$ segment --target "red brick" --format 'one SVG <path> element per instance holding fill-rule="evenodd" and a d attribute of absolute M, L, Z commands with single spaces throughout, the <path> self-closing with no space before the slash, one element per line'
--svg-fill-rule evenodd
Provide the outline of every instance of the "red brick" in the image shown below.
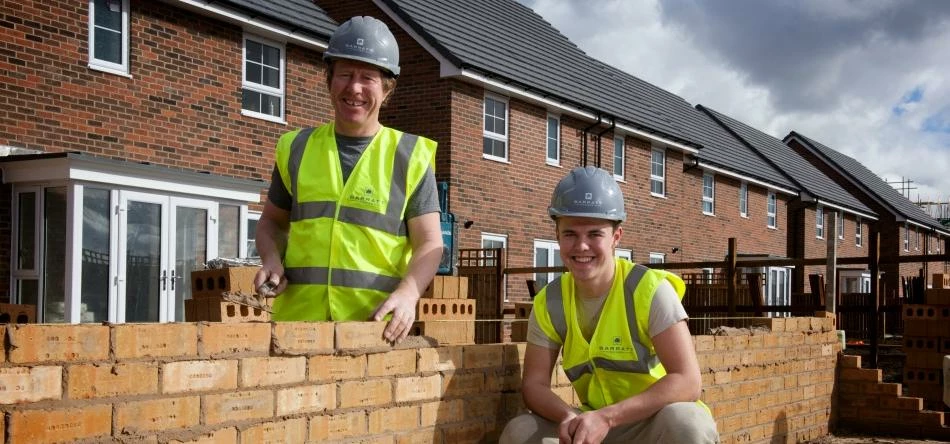
<path fill-rule="evenodd" d="M 307 439 L 307 418 L 295 418 L 282 421 L 269 422 L 251 427 L 240 432 L 240 436 L 241 442 L 250 443 L 304 443 Z"/>
<path fill-rule="evenodd" d="M 439 374 L 428 376 L 404 377 L 395 379 L 395 402 L 405 402 L 436 399 L 440 397 L 442 393 L 442 378 Z"/>
<path fill-rule="evenodd" d="M 339 322 L 335 323 L 335 348 L 339 350 L 370 349 L 391 349 L 390 343 L 385 340 L 383 336 L 383 332 L 388 322 Z"/>
<path fill-rule="evenodd" d="M 44 410 L 23 410 L 10 412 L 7 426 L 8 442 L 13 443 L 45 443 L 64 442 L 108 436 L 112 431 L 112 406 L 107 404 L 85 406 L 80 408 Z"/>
<path fill-rule="evenodd" d="M 248 420 L 268 418 L 273 416 L 274 411 L 275 397 L 272 391 L 257 390 L 257 391 L 231 392 L 204 396 L 202 404 L 206 424 L 216 424 L 228 421 Z"/>
<path fill-rule="evenodd" d="M 156 364 L 150 363 L 123 363 L 119 364 L 93 364 L 69 366 L 66 386 L 69 399 L 84 399 L 106 397 L 154 394 L 158 393 L 158 368 Z"/>
<path fill-rule="evenodd" d="M 198 331 L 197 325 L 186 323 L 159 323 L 155 324 L 126 324 L 114 325 L 112 329 L 115 340 L 114 354 L 116 359 L 133 359 L 149 357 L 171 357 L 182 358 L 193 357 L 197 355 Z"/>
<path fill-rule="evenodd" d="M 392 384 L 389 379 L 373 379 L 365 381 L 344 381 L 339 384 L 339 391 L 340 395 L 339 408 L 383 406 L 393 401 Z"/>
<path fill-rule="evenodd" d="M 270 351 L 271 337 L 270 324 L 264 323 L 246 323 L 228 324 L 214 323 L 200 325 L 200 355 L 214 357 L 218 356 L 248 353 L 261 353 L 266 354 Z"/>
<path fill-rule="evenodd" d="M 367 355 L 367 376 L 391 376 L 416 373 L 416 358 L 417 352 L 413 349 L 407 349 L 405 350 L 397 350 L 380 353 L 375 353 Z"/>
<path fill-rule="evenodd" d="M 334 340 L 335 324 L 328 322 L 278 322 L 273 324 L 274 336 L 274 347 L 275 353 L 296 355 L 297 354 L 330 353 L 334 352 Z"/>
<path fill-rule="evenodd" d="M 246 266 L 244 267 L 231 267 L 215 269 L 197 270 L 191 272 L 192 294 L 193 298 L 211 298 L 218 297 L 224 292 L 239 292 L 249 294 L 256 294 L 256 289 L 253 284 L 255 275 L 261 267 Z"/>
<path fill-rule="evenodd" d="M 320 355 L 311 357 L 308 361 L 309 375 L 309 381 L 324 381 L 363 378 L 365 376 L 366 370 L 366 355 L 360 355 L 352 356 L 346 355 Z"/>
<path fill-rule="evenodd" d="M 437 341 L 439 345 L 471 344 L 475 342 L 474 329 L 474 321 L 428 321 L 426 322 L 415 322 L 410 332 L 410 335 L 417 336 L 425 336 L 433 339 Z"/>
<path fill-rule="evenodd" d="M 16 367 L 0 368 L 0 404 L 7 404 L 30 403 L 48 399 L 53 400 L 62 400 L 63 391 L 62 380 L 63 368 L 58 366 L 38 366 L 36 367 Z"/>
<path fill-rule="evenodd" d="M 276 395 L 276 411 L 278 416 L 288 415 L 300 413 L 309 413 L 335 409 L 337 405 L 336 396 L 336 386 L 333 384 L 324 384 L 322 385 L 310 385 L 293 387 L 277 390 Z"/>
<path fill-rule="evenodd" d="M 416 314 L 417 321 L 445 320 L 475 320 L 475 299 L 440 299 L 420 298 L 417 303 Z"/>
<path fill-rule="evenodd" d="M 116 405 L 116 427 L 123 433 L 139 433 L 147 431 L 153 431 L 177 429 L 197 426 L 200 422 L 200 398 L 196 396 L 190 397 L 166 398 L 151 400 L 129 402 Z"/>
<path fill-rule="evenodd" d="M 413 430 L 419 427 L 419 406 L 407 406 L 395 407 L 378 409 L 370 411 L 368 417 L 368 426 L 370 434 L 378 434 L 387 432 Z"/>
<path fill-rule="evenodd" d="M 236 360 L 204 360 L 200 361 L 180 361 L 163 364 L 162 379 L 162 393 L 176 393 L 234 389 L 237 388 L 237 372 L 238 364 Z"/>
<path fill-rule="evenodd" d="M 244 358 L 240 360 L 240 386 L 245 387 L 255 387 L 286 384 L 302 382 L 306 380 L 307 359 L 303 356 L 290 358 L 278 357 L 262 357 Z"/>
<path fill-rule="evenodd" d="M 72 325 L 21 324 L 8 326 L 8 336 L 10 347 L 8 354 L 8 361 L 14 363 L 26 363 L 68 361 L 95 361 L 104 360 L 109 357 L 109 327 L 101 325 Z"/>

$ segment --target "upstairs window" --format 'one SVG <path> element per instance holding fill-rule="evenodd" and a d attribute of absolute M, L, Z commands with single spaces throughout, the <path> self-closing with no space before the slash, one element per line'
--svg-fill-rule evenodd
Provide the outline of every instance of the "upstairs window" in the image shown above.
<path fill-rule="evenodd" d="M 129 75 L 129 0 L 89 0 L 89 42 L 88 47 L 90 68 L 122 75 Z"/>
<path fill-rule="evenodd" d="M 549 115 L 547 119 L 546 153 L 546 163 L 553 165 L 559 165 L 560 161 L 560 122 L 558 116 Z"/>
<path fill-rule="evenodd" d="M 665 151 L 658 149 L 653 149 L 651 153 L 651 166 L 650 185 L 651 195 L 660 197 L 665 196 Z"/>
<path fill-rule="evenodd" d="M 910 240 L 909 242 L 910 231 L 909 226 L 906 222 L 904 227 L 903 246 L 903 250 L 905 251 L 909 251 L 909 246 Z"/>
<path fill-rule="evenodd" d="M 244 53 L 242 95 L 242 114 L 279 122 L 284 122 L 284 47 L 280 44 L 249 36 L 245 36 L 244 43 Z"/>
<path fill-rule="evenodd" d="M 837 213 L 836 221 L 837 233 L 838 239 L 844 239 L 844 219 L 843 212 L 839 210 Z"/>
<path fill-rule="evenodd" d="M 624 138 L 620 136 L 614 137 L 613 172 L 615 179 L 620 180 L 624 180 L 625 146 Z"/>
<path fill-rule="evenodd" d="M 824 214 L 823 207 L 819 206 L 816 209 L 816 238 L 820 239 L 824 239 Z"/>
<path fill-rule="evenodd" d="M 777 228 L 777 202 L 776 193 L 769 191 L 767 199 L 767 224 L 768 228 Z"/>
<path fill-rule="evenodd" d="M 484 100 L 484 121 L 483 144 L 483 157 L 490 159 L 502 161 L 508 161 L 508 151 L 507 147 L 508 139 L 507 125 L 508 115 L 508 104 L 507 100 L 494 96 L 486 96 Z"/>
<path fill-rule="evenodd" d="M 739 190 L 739 211 L 741 217 L 748 217 L 748 187 L 746 182 L 741 182 Z"/>
<path fill-rule="evenodd" d="M 855 245 L 859 247 L 863 246 L 863 230 L 862 221 L 860 217 L 856 218 L 855 237 Z"/>
<path fill-rule="evenodd" d="M 715 186 L 714 175 L 710 173 L 703 173 L 702 206 L 703 214 L 710 215 L 714 215 L 715 201 Z"/>

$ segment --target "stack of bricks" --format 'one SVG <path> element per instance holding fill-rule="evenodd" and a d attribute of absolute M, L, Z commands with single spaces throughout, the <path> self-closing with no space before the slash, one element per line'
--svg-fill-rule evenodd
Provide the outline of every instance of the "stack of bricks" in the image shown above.
<path fill-rule="evenodd" d="M 191 272 L 191 299 L 185 300 L 185 319 L 190 322 L 202 321 L 234 323 L 235 322 L 270 321 L 270 314 L 259 308 L 255 308 L 228 301 L 223 298 L 223 293 L 240 293 L 248 296 L 257 295 L 253 283 L 254 277 L 260 267 L 252 266 L 232 267 L 198 270 Z M 260 298 L 270 304 L 272 299 Z"/>
<path fill-rule="evenodd" d="M 409 334 L 416 336 L 427 336 L 437 341 L 441 345 L 471 344 L 475 342 L 475 328 L 474 324 L 476 319 L 475 300 L 468 298 L 468 278 L 460 276 L 447 276 L 437 275 L 417 303 L 416 320 Z"/>
<path fill-rule="evenodd" d="M 533 307 L 533 302 L 514 302 L 515 308 L 514 319 L 511 323 L 511 333 L 510 338 L 511 342 L 527 342 L 528 319 Z"/>
<path fill-rule="evenodd" d="M 926 407 L 943 410 L 943 356 L 950 354 L 950 281 L 950 274 L 933 274 L 932 288 L 925 289 L 924 304 L 907 304 L 902 308 L 904 327 L 903 347 L 906 357 L 903 373 L 903 382 L 908 395 L 923 398 Z"/>
<path fill-rule="evenodd" d="M 950 428 L 944 427 L 944 413 L 939 411 L 925 410 L 924 401 L 921 397 L 906 396 L 900 383 L 882 383 L 882 369 L 861 369 L 861 356 L 840 355 L 838 363 L 837 389 L 838 393 L 838 426 L 845 429 L 860 430 L 873 435 L 898 436 L 908 438 L 935 439 L 944 442 L 950 438 Z"/>

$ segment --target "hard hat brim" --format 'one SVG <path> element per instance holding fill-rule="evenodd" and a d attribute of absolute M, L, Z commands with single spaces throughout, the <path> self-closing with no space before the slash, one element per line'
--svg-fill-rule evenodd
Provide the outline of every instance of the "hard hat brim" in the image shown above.
<path fill-rule="evenodd" d="M 356 61 L 368 64 L 378 68 L 390 74 L 394 77 L 398 77 L 401 69 L 397 66 L 387 65 L 380 63 L 376 60 L 371 58 L 363 57 L 353 55 L 341 54 L 325 52 L 322 59 L 327 62 L 338 59 L 344 59 Z"/>

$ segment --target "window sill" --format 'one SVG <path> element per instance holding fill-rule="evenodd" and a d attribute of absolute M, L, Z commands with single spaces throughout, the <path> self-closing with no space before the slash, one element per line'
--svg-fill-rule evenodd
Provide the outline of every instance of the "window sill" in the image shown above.
<path fill-rule="evenodd" d="M 488 160 L 511 165 L 510 164 L 512 163 L 507 159 L 485 154 L 483 152 L 483 159 Z"/>
<path fill-rule="evenodd" d="M 663 194 L 656 194 L 651 192 L 651 197 L 659 198 L 662 199 L 666 199 L 668 198 L 667 195 Z"/>
<path fill-rule="evenodd" d="M 544 163 L 548 166 L 556 167 L 558 168 L 562 168 L 562 165 L 558 162 L 548 160 Z"/>
<path fill-rule="evenodd" d="M 119 69 L 107 66 L 100 65 L 93 63 L 88 64 L 89 69 L 106 73 L 112 74 L 131 79 L 132 77 L 127 69 Z"/>
<path fill-rule="evenodd" d="M 284 125 L 288 125 L 285 119 L 278 117 L 246 110 L 242 109 L 240 113 L 244 116 L 272 122 Z"/>

